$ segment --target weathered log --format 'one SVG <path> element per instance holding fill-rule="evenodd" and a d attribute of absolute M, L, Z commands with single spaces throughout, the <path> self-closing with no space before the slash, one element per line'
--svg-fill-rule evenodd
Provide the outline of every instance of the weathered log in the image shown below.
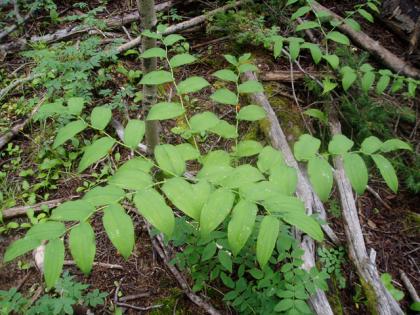
<path fill-rule="evenodd" d="M 319 213 L 325 212 L 322 204 L 312 189 L 307 179 L 301 171 L 297 162 L 294 157 L 285 135 L 281 127 L 276 115 L 264 93 L 257 93 L 249 94 L 253 104 L 257 104 L 263 107 L 267 114 L 267 119 L 269 123 L 269 127 L 266 131 L 272 146 L 282 152 L 284 156 L 286 164 L 296 169 L 298 177 L 298 181 L 296 195 L 304 202 L 308 216 L 315 211 Z M 324 292 L 317 289 L 317 293 L 310 297 L 310 303 L 317 315 L 333 315 L 332 309 Z M 315 242 L 310 238 L 304 235 L 301 245 L 305 252 L 303 257 L 304 263 L 304 268 L 308 270 L 315 266 Z M 257 80 L 255 74 L 248 72 L 242 76 L 242 80 Z"/>
<path fill-rule="evenodd" d="M 394 54 L 374 40 L 366 34 L 360 31 L 356 31 L 344 22 L 341 17 L 317 2 L 314 0 L 311 4 L 313 9 L 317 12 L 322 12 L 326 13 L 335 20 L 341 23 L 337 27 L 338 29 L 349 36 L 353 41 L 355 43 L 381 60 L 384 64 L 395 72 L 403 75 L 417 79 L 420 79 L 420 70 L 412 66 Z"/>

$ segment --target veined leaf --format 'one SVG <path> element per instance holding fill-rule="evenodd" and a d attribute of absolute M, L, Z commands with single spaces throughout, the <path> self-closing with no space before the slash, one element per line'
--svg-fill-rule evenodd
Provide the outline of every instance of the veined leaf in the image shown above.
<path fill-rule="evenodd" d="M 249 183 L 239 186 L 239 192 L 240 196 L 245 200 L 252 202 L 262 202 L 282 193 L 276 186 L 273 182 L 269 181 L 262 181 L 254 183 Z"/>
<path fill-rule="evenodd" d="M 336 155 L 338 155 L 346 153 L 353 147 L 354 143 L 354 142 L 345 136 L 341 134 L 336 134 L 338 135 L 334 135 L 332 139 L 329 143 L 328 148 L 329 153 Z"/>
<path fill-rule="evenodd" d="M 177 150 L 175 146 L 168 144 L 164 144 L 156 146 L 155 151 L 155 157 L 158 164 L 162 170 L 173 175 L 179 175 L 177 176 L 183 175 L 186 169 L 186 165 L 184 160 Z"/>
<path fill-rule="evenodd" d="M 208 111 L 200 113 L 198 113 L 191 117 L 190 122 L 190 126 L 193 132 L 198 133 L 200 133 L 208 130 L 216 126 L 220 121 L 218 117 L 213 113 Z"/>
<path fill-rule="evenodd" d="M 263 148 L 259 154 L 258 158 L 257 165 L 260 171 L 266 173 L 270 173 L 273 168 L 277 166 L 280 166 L 285 164 L 283 154 L 278 150 L 277 150 L 270 146 L 267 146 Z"/>
<path fill-rule="evenodd" d="M 327 117 L 325 113 L 317 109 L 309 109 L 305 111 L 304 110 L 304 114 L 309 116 L 312 117 L 319 119 L 322 123 L 327 124 L 328 122 L 328 121 Z"/>
<path fill-rule="evenodd" d="M 66 231 L 65 226 L 62 222 L 57 222 L 49 221 L 45 222 L 39 223 L 30 228 L 27 232 L 24 238 L 43 241 L 44 240 L 51 240 L 62 236 L 65 232 Z"/>
<path fill-rule="evenodd" d="M 303 30 L 312 29 L 320 27 L 319 23 L 318 23 L 314 21 L 305 21 L 301 23 L 296 27 L 296 31 L 301 31 Z"/>
<path fill-rule="evenodd" d="M 72 97 L 67 100 L 67 109 L 70 114 L 75 115 L 80 115 L 84 107 L 85 102 L 84 98 L 80 97 Z"/>
<path fill-rule="evenodd" d="M 132 190 L 138 190 L 143 189 L 153 184 L 152 177 L 147 173 L 141 170 L 128 168 L 119 168 L 115 174 L 109 179 L 109 183 L 120 188 Z"/>
<path fill-rule="evenodd" d="M 65 221 L 84 221 L 95 211 L 95 207 L 86 201 L 82 200 L 76 200 L 74 201 L 69 201 L 65 202 L 57 207 L 52 211 L 51 218 L 52 220 Z"/>
<path fill-rule="evenodd" d="M 227 216 L 231 210 L 234 200 L 234 195 L 231 191 L 220 188 L 215 191 L 211 193 L 201 212 L 200 217 L 200 231 L 201 235 L 206 236 L 216 229 L 223 221 Z"/>
<path fill-rule="evenodd" d="M 323 158 L 319 157 L 315 157 L 310 159 L 308 165 L 308 172 L 310 181 L 315 191 L 319 197 L 321 201 L 327 201 L 329 197 L 332 188 L 333 182 L 333 175 L 332 170 L 330 164 Z"/>
<path fill-rule="evenodd" d="M 223 180 L 227 178 L 231 172 L 235 169 L 228 165 L 215 165 L 211 164 L 213 165 L 206 165 L 198 172 L 197 177 L 199 179 L 203 179 L 215 184 L 220 184 Z"/>
<path fill-rule="evenodd" d="M 225 88 L 222 88 L 217 90 L 209 97 L 214 101 L 222 104 L 235 105 L 238 103 L 238 99 L 236 94 L 229 90 Z"/>
<path fill-rule="evenodd" d="M 382 145 L 383 144 L 381 140 L 374 136 L 370 136 L 363 141 L 361 145 L 361 151 L 366 154 L 370 154 L 374 153 L 379 150 Z"/>
<path fill-rule="evenodd" d="M 303 212 L 286 212 L 282 218 L 286 222 L 296 227 L 316 240 L 322 242 L 324 237 L 321 229 L 320 224 L 311 217 L 307 215 Z"/>
<path fill-rule="evenodd" d="M 104 215 L 102 219 L 103 225 L 108 236 L 110 240 L 114 246 L 123 257 L 127 260 L 131 254 L 134 247 L 135 240 L 134 233 L 134 228 L 132 220 L 130 216 L 126 214 L 124 209 L 118 204 L 113 204 L 104 209 Z"/>
<path fill-rule="evenodd" d="M 136 149 L 143 138 L 145 133 L 145 125 L 144 121 L 135 119 L 130 119 L 127 124 L 124 131 L 124 143 L 132 149 Z"/>
<path fill-rule="evenodd" d="M 349 154 L 344 154 L 343 158 L 344 168 L 346 174 L 349 179 L 352 186 L 358 195 L 362 195 L 366 188 L 368 181 L 368 171 L 366 165 L 364 161 L 358 154 L 354 153 L 347 153 Z"/>
<path fill-rule="evenodd" d="M 84 223 L 84 222 L 71 229 L 69 237 L 69 245 L 70 251 L 74 260 L 76 264 L 85 275 L 89 274 L 92 268 L 95 255 L 96 252 L 95 235 L 93 230 L 89 223 Z"/>
<path fill-rule="evenodd" d="M 172 82 L 173 80 L 172 75 L 170 72 L 163 70 L 156 70 L 158 71 L 153 71 L 144 75 L 140 82 L 140 84 L 151 85 L 157 85 L 165 83 Z"/>
<path fill-rule="evenodd" d="M 46 284 L 48 288 L 54 287 L 61 274 L 63 268 L 64 260 L 64 252 L 65 250 L 63 241 L 60 239 L 53 239 L 48 242 L 45 248 L 44 261 L 44 277 Z"/>
<path fill-rule="evenodd" d="M 398 187 L 398 178 L 397 178 L 395 170 L 391 163 L 383 156 L 379 154 L 373 154 L 371 156 L 379 170 L 386 183 L 391 190 L 395 193 L 397 193 Z"/>
<path fill-rule="evenodd" d="M 327 61 L 333 69 L 337 69 L 337 68 L 339 64 L 339 58 L 335 55 L 331 55 L 327 54 L 322 57 L 326 60 L 328 60 Z"/>
<path fill-rule="evenodd" d="M 235 126 L 230 124 L 224 120 L 219 120 L 219 122 L 214 126 L 209 129 L 209 131 L 214 133 L 226 139 L 230 139 L 237 138 L 238 134 Z"/>
<path fill-rule="evenodd" d="M 341 69 L 342 77 L 342 85 L 344 90 L 347 91 L 351 86 L 357 78 L 357 74 L 356 74 L 355 70 L 347 66 L 346 66 Z"/>
<path fill-rule="evenodd" d="M 218 260 L 223 267 L 231 273 L 232 271 L 232 260 L 230 255 L 227 251 L 223 250 L 219 250 L 218 256 Z"/>
<path fill-rule="evenodd" d="M 152 47 L 154 48 L 150 48 L 143 52 L 140 57 L 143 58 L 165 58 L 167 54 L 165 50 L 159 47 Z"/>
<path fill-rule="evenodd" d="M 382 75 L 379 79 L 376 85 L 376 93 L 381 94 L 385 91 L 388 86 L 390 82 L 390 76 L 384 75 Z"/>
<path fill-rule="evenodd" d="M 175 224 L 175 220 L 174 215 L 171 208 L 167 205 L 163 197 L 156 190 L 152 189 L 139 190 L 134 197 L 134 202 L 139 212 L 149 223 L 169 237 L 172 235 Z"/>
<path fill-rule="evenodd" d="M 163 41 L 164 45 L 169 46 L 171 46 L 175 44 L 176 42 L 180 41 L 185 40 L 185 37 L 182 36 L 177 34 L 171 34 L 165 37 L 164 37 Z"/>
<path fill-rule="evenodd" d="M 361 29 L 360 24 L 355 20 L 351 18 L 346 18 L 344 21 L 347 25 L 351 27 L 354 31 L 359 32 Z"/>
<path fill-rule="evenodd" d="M 185 161 L 191 160 L 195 160 L 199 158 L 200 156 L 200 152 L 194 147 L 191 144 L 187 143 L 183 143 L 175 146 L 178 151 L 182 157 Z"/>
<path fill-rule="evenodd" d="M 373 17 L 369 12 L 362 8 L 359 8 L 357 11 L 360 15 L 368 21 L 372 23 L 374 22 L 374 18 Z"/>
<path fill-rule="evenodd" d="M 346 45 L 350 45 L 350 42 L 347 36 L 341 33 L 336 31 L 332 31 L 327 34 L 326 38 L 334 41 L 341 44 Z"/>
<path fill-rule="evenodd" d="M 296 12 L 293 13 L 291 17 L 291 20 L 295 20 L 300 17 L 311 11 L 311 8 L 308 6 L 301 6 L 303 7 L 299 7 Z"/>
<path fill-rule="evenodd" d="M 363 76 L 362 75 L 361 84 L 362 90 L 367 93 L 372 86 L 375 80 L 375 73 L 372 71 L 367 71 L 369 72 L 365 72 Z"/>
<path fill-rule="evenodd" d="M 91 117 L 91 122 L 92 126 L 94 129 L 103 130 L 107 126 L 110 121 L 112 117 L 112 113 L 110 108 L 102 106 L 100 107 L 96 107 L 92 110 Z"/>
<path fill-rule="evenodd" d="M 106 137 L 102 137 L 102 138 L 95 140 L 93 143 L 86 147 L 83 155 L 78 167 L 78 171 L 79 173 L 83 171 L 94 163 L 102 158 L 107 155 L 112 148 L 115 142 L 114 138 Z"/>
<path fill-rule="evenodd" d="M 219 79 L 226 81 L 237 82 L 238 80 L 238 76 L 232 71 L 228 69 L 221 69 L 223 70 L 219 70 L 212 74 Z"/>
<path fill-rule="evenodd" d="M 243 164 L 234 169 L 220 184 L 226 188 L 238 188 L 243 185 L 248 183 L 257 182 L 263 180 L 264 176 L 260 172 L 258 169 L 248 164 Z"/>
<path fill-rule="evenodd" d="M 299 139 L 294 145 L 294 154 L 296 158 L 298 161 L 309 160 L 315 156 L 319 149 L 321 143 L 319 139 L 315 138 L 308 134 L 302 134 Z"/>
<path fill-rule="evenodd" d="M 261 83 L 255 80 L 248 80 L 238 86 L 238 93 L 246 94 L 251 93 L 263 92 L 264 90 L 264 89 Z"/>
<path fill-rule="evenodd" d="M 297 212 L 301 213 L 305 213 L 305 206 L 303 202 L 299 199 L 295 197 L 283 195 L 279 194 L 280 195 L 273 196 L 272 198 L 268 198 L 264 203 L 264 207 L 269 211 L 273 213 L 281 213 L 283 214 L 292 212 L 293 213 Z"/>
<path fill-rule="evenodd" d="M 293 61 L 295 61 L 299 55 L 301 47 L 300 41 L 296 40 L 290 40 L 289 38 L 289 48 L 290 56 Z"/>
<path fill-rule="evenodd" d="M 407 150 L 412 151 L 412 150 L 411 146 L 407 143 L 398 139 L 392 139 L 385 141 L 380 147 L 380 151 L 385 152 L 389 152 L 397 150 Z"/>
<path fill-rule="evenodd" d="M 265 266 L 269 260 L 272 254 L 279 234 L 280 222 L 276 217 L 272 216 L 265 216 L 262 221 L 260 226 L 258 235 L 257 239 L 256 252 L 257 260 L 261 268 Z"/>
<path fill-rule="evenodd" d="M 262 151 L 263 147 L 262 146 L 258 141 L 252 140 L 243 140 L 238 143 L 237 147 L 235 147 L 234 154 L 238 157 L 245 157 L 252 156 L 258 154 Z"/>
<path fill-rule="evenodd" d="M 239 65 L 238 70 L 239 73 L 241 74 L 245 72 L 251 71 L 256 72 L 260 69 L 253 64 L 249 63 L 247 63 Z"/>
<path fill-rule="evenodd" d="M 183 114 L 184 114 L 185 111 L 180 103 L 166 102 L 162 102 L 156 104 L 152 106 L 147 117 L 147 120 L 162 120 L 171 119 L 179 116 Z"/>
<path fill-rule="evenodd" d="M 317 64 L 321 61 L 322 57 L 322 52 L 318 45 L 317 44 L 309 43 L 305 43 L 301 45 L 302 48 L 306 48 L 309 49 L 313 60 L 314 60 L 315 64 Z"/>
<path fill-rule="evenodd" d="M 13 260 L 18 257 L 36 248 L 41 245 L 41 240 L 37 239 L 29 238 L 22 238 L 15 241 L 8 246 L 4 254 L 3 260 L 5 264 L 6 263 Z"/>
<path fill-rule="evenodd" d="M 87 126 L 85 122 L 81 120 L 76 120 L 59 129 L 52 148 L 56 148 L 64 143 L 68 140 L 73 138 L 76 135 L 85 129 Z"/>
<path fill-rule="evenodd" d="M 197 76 L 192 76 L 179 83 L 178 84 L 178 92 L 181 94 L 195 93 L 206 87 L 210 85 L 208 81 L 201 77 Z"/>
<path fill-rule="evenodd" d="M 238 61 L 236 57 L 228 54 L 224 55 L 224 57 L 226 60 L 227 61 L 231 64 L 235 66 L 239 65 L 238 64 Z"/>
<path fill-rule="evenodd" d="M 219 150 L 215 150 L 210 152 L 202 158 L 202 162 L 201 163 L 205 166 L 230 166 L 231 164 L 231 159 L 230 154 L 225 151 Z"/>
<path fill-rule="evenodd" d="M 283 164 L 281 165 L 277 165 L 272 168 L 270 172 L 270 180 L 275 186 L 277 190 L 286 195 L 292 195 L 295 193 L 297 185 L 297 172 L 295 168 Z"/>
<path fill-rule="evenodd" d="M 106 186 L 98 186 L 94 188 L 88 192 L 84 195 L 83 200 L 90 204 L 94 206 L 102 206 L 116 203 L 122 199 L 123 199 L 125 195 L 124 191 L 120 188 L 116 186 L 112 185 L 108 185 Z"/>
<path fill-rule="evenodd" d="M 252 233 L 253 227 L 255 222 L 256 216 L 258 210 L 255 204 L 244 200 L 240 200 L 236 205 L 233 210 L 231 219 L 228 225 L 228 241 L 234 255 L 237 255 L 246 243 L 249 237 Z"/>

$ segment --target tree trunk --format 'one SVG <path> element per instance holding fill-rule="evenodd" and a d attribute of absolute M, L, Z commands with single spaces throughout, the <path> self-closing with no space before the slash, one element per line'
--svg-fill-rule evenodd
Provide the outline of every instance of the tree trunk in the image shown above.
<path fill-rule="evenodd" d="M 157 22 L 155 9 L 154 0 L 136 0 L 139 12 L 141 29 L 142 31 L 147 30 L 155 31 Z M 159 142 L 159 121 L 146 121 L 146 142 L 149 150 L 152 153 Z M 152 105 L 156 103 L 156 99 L 157 89 L 155 85 L 143 85 L 143 110 L 147 112 Z M 157 58 L 147 58 L 143 60 L 143 75 L 156 70 L 157 66 Z M 142 37 L 142 50 L 145 51 L 156 46 L 156 40 L 145 36 Z"/>

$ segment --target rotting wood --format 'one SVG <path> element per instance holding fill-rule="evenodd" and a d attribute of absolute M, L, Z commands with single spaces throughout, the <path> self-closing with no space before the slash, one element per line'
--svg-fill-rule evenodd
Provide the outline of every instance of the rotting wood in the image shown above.
<path fill-rule="evenodd" d="M 324 12 L 340 23 L 336 28 L 349 36 L 353 41 L 355 43 L 381 60 L 384 64 L 395 72 L 413 78 L 420 79 L 420 70 L 412 66 L 400 58 L 384 47 L 377 41 L 374 40 L 362 31 L 356 31 L 347 24 L 343 22 L 343 18 L 323 6 L 314 0 L 311 5 L 315 12 Z"/>
<path fill-rule="evenodd" d="M 308 215 L 311 215 L 314 211 L 322 215 L 325 211 L 322 204 L 312 189 L 307 179 L 304 175 L 294 157 L 285 135 L 281 127 L 276 115 L 263 92 L 249 94 L 253 104 L 257 104 L 263 107 L 267 114 L 267 119 L 269 124 L 269 128 L 266 132 L 272 146 L 282 152 L 284 156 L 286 164 L 296 169 L 298 178 L 297 188 L 296 193 L 299 198 L 304 202 Z M 333 315 L 332 309 L 324 292 L 318 289 L 316 293 L 310 297 L 310 303 L 317 315 Z M 304 269 L 309 270 L 315 266 L 315 242 L 309 237 L 305 235 L 302 239 L 301 246 L 304 250 L 303 261 L 304 259 Z M 253 80 L 257 80 L 255 74 L 248 72 L 242 75 L 243 81 Z"/>

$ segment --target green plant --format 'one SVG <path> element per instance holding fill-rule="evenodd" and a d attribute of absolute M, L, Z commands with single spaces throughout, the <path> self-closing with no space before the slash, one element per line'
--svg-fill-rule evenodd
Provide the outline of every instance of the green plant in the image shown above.
<path fill-rule="evenodd" d="M 338 281 L 338 287 L 343 290 L 346 286 L 346 280 L 343 275 L 341 268 L 344 261 L 344 254 L 345 256 L 344 248 L 340 247 L 336 249 L 332 248 L 329 249 L 325 247 L 320 247 L 317 252 L 321 262 L 323 266 L 321 270 L 330 275 L 334 275 L 336 280 Z"/>
<path fill-rule="evenodd" d="M 395 288 L 392 283 L 392 276 L 388 273 L 384 273 L 383 275 L 382 273 L 380 278 L 382 283 L 389 292 L 397 302 L 403 299 L 404 297 L 404 292 Z"/>
<path fill-rule="evenodd" d="M 7 291 L 0 291 L 0 312 L 2 315 L 15 314 L 26 314 L 30 315 L 43 314 L 48 314 L 61 315 L 74 313 L 73 307 L 77 305 L 82 305 L 86 307 L 96 307 L 104 304 L 104 298 L 109 294 L 101 292 L 97 289 L 88 292 L 89 285 L 80 283 L 75 281 L 74 277 L 65 272 L 61 278 L 57 280 L 54 291 L 52 290 L 38 299 L 34 305 L 26 298 L 14 288 Z"/>

